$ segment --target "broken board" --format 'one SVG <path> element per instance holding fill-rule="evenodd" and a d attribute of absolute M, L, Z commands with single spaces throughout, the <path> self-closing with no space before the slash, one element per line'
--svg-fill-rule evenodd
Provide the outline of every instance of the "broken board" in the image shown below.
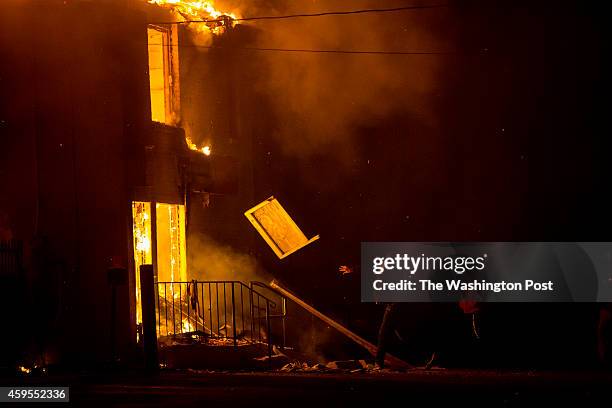
<path fill-rule="evenodd" d="M 281 205 L 276 198 L 271 197 L 245 212 L 247 218 L 280 259 L 284 258 L 314 241 L 318 239 L 318 234 L 309 240 Z"/>

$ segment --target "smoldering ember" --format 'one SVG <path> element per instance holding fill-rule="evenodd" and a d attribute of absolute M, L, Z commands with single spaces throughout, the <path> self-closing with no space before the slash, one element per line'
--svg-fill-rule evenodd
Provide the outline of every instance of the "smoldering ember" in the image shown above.
<path fill-rule="evenodd" d="M 585 242 L 604 249 L 610 244 L 609 141 L 603 58 L 604 28 L 608 26 L 605 4 L 573 0 L 525 2 L 510 0 L 315 0 L 2 0 L 0 7 L 0 309 L 4 312 L 0 342 L 0 402 L 68 402 L 83 406 L 143 405 L 357 405 L 396 401 L 498 405 L 574 403 L 583 406 L 604 404 L 610 385 L 612 314 L 606 251 L 590 252 Z M 457 299 L 432 296 L 427 302 L 361 302 L 373 279 L 389 282 L 407 277 L 413 267 L 413 280 L 475 278 L 492 282 L 491 271 L 501 271 L 500 280 L 521 283 L 531 302 L 490 302 L 470 296 L 482 288 L 457 285 Z M 381 254 L 379 266 L 363 263 L 362 243 L 453 243 L 437 252 L 392 250 Z M 567 242 L 567 250 L 527 256 L 516 247 Z M 517 243 L 503 253 L 468 249 L 476 243 Z M 525 279 L 555 285 L 526 288 Z"/>

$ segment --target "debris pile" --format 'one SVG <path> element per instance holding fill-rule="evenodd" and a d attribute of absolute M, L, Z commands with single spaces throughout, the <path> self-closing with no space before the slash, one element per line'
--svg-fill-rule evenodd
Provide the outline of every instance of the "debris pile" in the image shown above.
<path fill-rule="evenodd" d="M 291 372 L 309 372 L 332 373 L 352 373 L 371 372 L 388 371 L 386 370 L 382 370 L 376 365 L 369 363 L 364 360 L 341 360 L 337 361 L 333 361 L 326 364 L 316 363 L 318 364 L 310 365 L 305 362 L 292 362 L 283 366 L 279 371 L 288 373 Z"/>
<path fill-rule="evenodd" d="M 210 346 L 234 346 L 234 339 L 230 337 L 210 337 L 210 335 L 201 331 L 192 331 L 194 332 L 180 333 L 175 335 L 161 336 L 158 339 L 160 346 L 165 347 L 181 345 L 185 345 L 202 344 Z M 247 345 L 253 343 L 241 337 L 236 339 L 236 345 L 239 346 Z"/>

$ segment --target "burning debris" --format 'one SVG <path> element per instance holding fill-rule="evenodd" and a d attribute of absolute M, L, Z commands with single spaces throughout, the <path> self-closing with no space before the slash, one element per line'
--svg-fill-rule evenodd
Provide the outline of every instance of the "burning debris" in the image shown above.
<path fill-rule="evenodd" d="M 405 370 L 399 369 L 393 370 L 385 368 L 381 368 L 375 364 L 367 362 L 366 360 L 339 360 L 337 361 L 332 361 L 325 364 L 319 363 L 311 365 L 305 362 L 292 362 L 285 365 L 277 371 L 288 373 L 343 373 L 347 374 L 366 373 L 377 373 L 404 372 Z"/>
<path fill-rule="evenodd" d="M 19 366 L 18 369 L 19 372 L 23 374 L 30 374 L 32 371 L 32 369 L 24 366 Z"/>
<path fill-rule="evenodd" d="M 159 336 L 158 341 L 160 346 L 165 347 L 185 345 L 203 344 L 209 346 L 217 347 L 228 346 L 234 346 L 234 339 L 227 337 L 211 337 L 210 333 L 203 331 L 195 331 L 191 332 L 186 332 L 173 335 Z M 252 344 L 252 342 L 243 337 L 236 339 L 236 346 L 242 346 Z"/>
<path fill-rule="evenodd" d="M 43 365 L 39 365 L 37 362 L 33 364 L 25 365 L 17 365 L 16 370 L 17 374 L 23 376 L 43 376 L 48 374 L 47 367 Z"/>
<path fill-rule="evenodd" d="M 273 346 L 273 355 L 256 358 L 255 360 L 262 363 L 266 363 L 269 367 L 276 368 L 279 372 L 310 373 L 308 372 L 327 373 L 359 373 L 381 371 L 379 367 L 362 359 L 358 360 L 340 360 L 330 361 L 326 363 L 317 362 L 317 363 L 305 361 L 307 357 L 288 348 L 282 351 L 277 346 Z"/>
<path fill-rule="evenodd" d="M 197 21 L 200 23 L 194 24 L 189 24 L 189 27 L 199 33 L 209 33 L 217 35 L 222 34 L 226 29 L 234 26 L 237 15 L 233 13 L 217 10 L 214 6 L 214 1 L 208 1 L 170 0 L 148 0 L 149 3 L 169 9 L 174 13 L 178 15 L 179 21 L 189 22 L 190 21 Z"/>
<path fill-rule="evenodd" d="M 210 145 L 206 145 L 202 147 L 198 147 L 188 135 L 185 139 L 187 145 L 190 150 L 199 152 L 207 156 L 210 156 L 212 152 L 212 149 Z"/>

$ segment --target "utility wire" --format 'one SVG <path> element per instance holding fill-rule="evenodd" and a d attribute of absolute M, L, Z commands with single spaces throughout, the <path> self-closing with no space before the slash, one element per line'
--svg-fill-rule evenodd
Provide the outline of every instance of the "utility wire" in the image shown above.
<path fill-rule="evenodd" d="M 358 54 L 381 55 L 444 55 L 455 54 L 455 52 L 433 51 L 395 51 L 373 50 L 333 50 L 311 49 L 297 49 L 275 48 L 249 47 L 219 47 L 211 46 L 205 48 L 213 49 L 217 48 L 222 49 L 230 49 L 250 51 L 288 52 L 295 53 L 313 53 L 336 54 Z"/>
<path fill-rule="evenodd" d="M 429 9 L 450 7 L 450 4 L 433 4 L 431 5 L 416 5 L 391 8 L 378 8 L 342 11 L 337 11 L 314 13 L 307 13 L 287 15 L 271 16 L 266 16 L 246 17 L 231 19 L 231 21 L 244 21 L 267 20 L 275 20 L 297 18 L 317 17 L 339 15 L 347 15 L 371 13 L 386 13 L 413 10 Z M 192 20 L 169 22 L 150 23 L 159 25 L 176 24 L 207 23 L 224 22 L 226 19 L 205 19 L 201 20 Z"/>
<path fill-rule="evenodd" d="M 449 55 L 458 54 L 457 52 L 435 51 L 395 51 L 373 50 L 337 50 L 303 49 L 269 48 L 259 47 L 239 47 L 205 46 L 180 44 L 178 48 L 189 47 L 208 49 L 224 49 L 250 51 L 277 52 L 302 53 L 325 54 L 351 54 L 374 55 Z M 388 13 L 412 10 L 442 8 L 451 6 L 448 4 L 432 4 L 428 5 L 417 5 L 389 8 L 377 8 L 342 11 L 337 11 L 314 13 L 308 13 L 274 16 L 269 16 L 247 17 L 232 19 L 230 21 L 276 20 L 283 19 L 330 16 L 337 15 L 347 15 L 371 13 Z M 219 19 L 191 20 L 182 21 L 149 23 L 155 25 L 205 23 L 226 22 L 226 19 Z M 174 46 L 170 44 L 149 44 L 151 45 Z"/>
<path fill-rule="evenodd" d="M 280 52 L 295 53 L 311 53 L 334 54 L 354 54 L 377 55 L 458 55 L 462 53 L 452 51 L 395 51 L 391 50 L 387 51 L 383 50 L 327 50 L 321 49 L 277 48 L 255 47 L 235 47 L 213 46 L 203 46 L 192 44 L 179 44 L 178 48 L 191 48 L 214 49 L 220 49 L 246 51 Z M 176 45 L 168 44 L 148 44 L 151 45 L 158 45 L 171 47 Z"/>

